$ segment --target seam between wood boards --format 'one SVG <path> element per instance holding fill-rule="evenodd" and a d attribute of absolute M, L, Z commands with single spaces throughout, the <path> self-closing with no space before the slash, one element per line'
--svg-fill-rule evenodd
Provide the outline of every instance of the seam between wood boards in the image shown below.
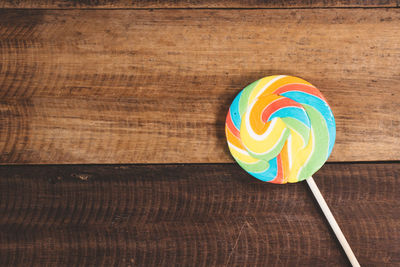
<path fill-rule="evenodd" d="M 197 166 L 205 166 L 210 165 L 214 166 L 219 165 L 236 165 L 236 162 L 226 162 L 218 163 L 214 162 L 206 163 L 175 163 L 170 163 L 82 163 L 52 164 L 30 163 L 25 163 L 27 164 L 21 163 L 0 163 L 0 167 L 11 167 L 34 166 L 41 166 L 45 167 L 60 166 L 128 166 L 126 167 L 133 166 L 131 167 L 140 166 L 190 166 L 188 165 Z M 346 164 L 351 165 L 361 164 L 359 165 L 378 164 L 400 164 L 400 160 L 396 161 L 364 161 L 336 162 L 338 161 L 332 162 L 327 162 L 323 165 L 342 165 Z"/>
<path fill-rule="evenodd" d="M 397 4 L 390 6 L 348 6 L 342 7 L 338 6 L 326 7 L 242 7 L 197 7 L 199 8 L 193 7 L 175 7 L 145 8 L 86 8 L 88 7 L 83 8 L 79 8 L 75 7 L 71 8 L 6 8 L 0 8 L 0 10 L 22 10 L 20 11 L 27 10 L 52 10 L 56 11 L 69 10 L 110 10 L 108 11 L 115 10 L 297 10 L 320 9 L 398 9 L 400 6 L 400 0 L 397 0 Z"/>

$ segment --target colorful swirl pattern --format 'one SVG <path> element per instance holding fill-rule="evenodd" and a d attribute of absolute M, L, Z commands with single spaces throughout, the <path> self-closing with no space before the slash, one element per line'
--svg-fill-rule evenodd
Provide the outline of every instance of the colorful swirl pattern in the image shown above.
<path fill-rule="evenodd" d="M 326 100 L 318 89 L 306 81 L 297 77 L 282 75 L 276 75 L 263 78 L 245 87 L 236 97 L 230 107 L 226 120 L 225 130 L 229 148 L 232 155 L 241 167 L 258 179 L 278 184 L 299 182 L 310 177 L 325 163 L 332 151 L 336 135 L 336 128 L 333 114 Z"/>

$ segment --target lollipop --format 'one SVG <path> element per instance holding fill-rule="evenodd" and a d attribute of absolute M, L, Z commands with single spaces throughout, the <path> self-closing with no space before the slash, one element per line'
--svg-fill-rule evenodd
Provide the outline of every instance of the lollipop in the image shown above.
<path fill-rule="evenodd" d="M 269 76 L 250 84 L 241 91 L 234 100 L 229 110 L 226 121 L 226 134 L 230 151 L 233 156 L 242 168 L 258 179 L 274 183 L 298 182 L 306 179 L 320 169 L 331 153 L 336 135 L 335 121 L 331 110 L 327 102 L 318 89 L 306 81 L 296 77 L 286 76 Z"/>
<path fill-rule="evenodd" d="M 332 151 L 336 135 L 336 129 L 334 117 L 326 100 L 318 89 L 307 81 L 296 77 L 283 75 L 276 75 L 263 78 L 254 82 L 243 89 L 233 101 L 227 114 L 225 131 L 230 152 L 239 165 L 251 175 L 263 181 L 280 184 L 298 182 L 306 180 L 349 258 L 353 266 L 359 266 L 358 262 L 314 181 L 311 176 L 322 167 Z"/>

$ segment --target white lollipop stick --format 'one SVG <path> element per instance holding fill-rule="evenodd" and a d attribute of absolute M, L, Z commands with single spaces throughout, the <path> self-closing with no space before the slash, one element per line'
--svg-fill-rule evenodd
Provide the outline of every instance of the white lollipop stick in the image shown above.
<path fill-rule="evenodd" d="M 353 267 L 359 267 L 360 265 L 351 248 L 341 230 L 322 195 L 313 178 L 311 177 L 307 179 L 306 178 L 307 183 L 309 186 L 313 194 L 330 225 L 340 243 Z"/>

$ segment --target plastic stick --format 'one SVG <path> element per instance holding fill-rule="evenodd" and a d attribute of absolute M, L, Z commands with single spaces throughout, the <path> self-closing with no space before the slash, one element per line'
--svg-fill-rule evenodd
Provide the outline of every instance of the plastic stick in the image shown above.
<path fill-rule="evenodd" d="M 352 250 L 338 224 L 328 206 L 320 191 L 312 177 L 311 177 L 307 179 L 306 180 L 313 194 L 319 205 L 330 225 L 340 243 L 353 267 L 359 267 L 360 265 Z"/>

